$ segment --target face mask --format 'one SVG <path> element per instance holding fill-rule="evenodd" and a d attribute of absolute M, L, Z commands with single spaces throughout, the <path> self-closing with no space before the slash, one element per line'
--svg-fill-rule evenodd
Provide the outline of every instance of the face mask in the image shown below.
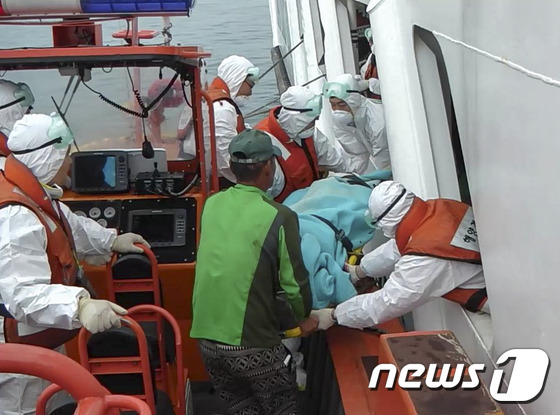
<path fill-rule="evenodd" d="M 355 125 L 354 123 L 352 114 L 346 111 L 342 110 L 336 110 L 334 111 L 333 112 L 333 118 L 336 125 L 340 128 L 344 128 L 350 126 L 354 127 Z"/>
<path fill-rule="evenodd" d="M 241 96 L 237 96 L 234 98 L 234 102 L 236 103 L 239 108 L 244 107 L 248 102 L 250 98 L 250 96 L 243 95 Z"/>
<path fill-rule="evenodd" d="M 304 139 L 312 137 L 314 132 L 314 128 L 310 128 L 306 130 L 304 130 L 302 131 L 297 134 L 297 137 Z"/>

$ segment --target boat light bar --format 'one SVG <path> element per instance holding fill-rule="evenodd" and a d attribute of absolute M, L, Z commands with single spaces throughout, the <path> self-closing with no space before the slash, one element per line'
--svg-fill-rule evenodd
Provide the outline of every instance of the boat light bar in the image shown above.
<path fill-rule="evenodd" d="M 157 13 L 188 13 L 194 5 L 195 0 L 47 0 L 0 0 L 0 16 L 5 16 L 16 15 L 23 16 L 27 15 L 62 14 L 75 14 L 79 13 L 96 14 L 130 13 L 130 14 Z"/>

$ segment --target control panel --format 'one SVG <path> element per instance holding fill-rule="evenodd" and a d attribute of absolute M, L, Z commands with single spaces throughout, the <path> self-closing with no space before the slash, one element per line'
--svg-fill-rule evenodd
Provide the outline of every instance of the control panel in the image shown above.
<path fill-rule="evenodd" d="M 196 258 L 196 221 L 197 203 L 195 198 L 134 198 L 136 199 L 92 200 L 67 201 L 63 202 L 77 215 L 90 218 L 105 227 L 118 229 L 119 233 L 133 232 L 142 235 L 150 244 L 159 263 L 185 263 L 194 262 Z"/>
<path fill-rule="evenodd" d="M 65 202 L 68 206 L 76 215 L 91 218 L 101 225 L 108 228 L 113 228 L 120 229 L 120 222 L 121 200 L 92 200 L 90 201 L 75 201 Z"/>

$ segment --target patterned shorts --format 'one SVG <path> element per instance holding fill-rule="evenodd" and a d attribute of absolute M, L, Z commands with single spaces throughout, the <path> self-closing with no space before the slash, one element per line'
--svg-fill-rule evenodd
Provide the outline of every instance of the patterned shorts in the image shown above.
<path fill-rule="evenodd" d="M 269 348 L 256 348 L 237 346 L 231 346 L 207 340 L 199 340 L 199 346 L 205 366 L 210 376 L 213 385 L 220 397 L 228 406 L 228 413 L 238 415 L 299 415 L 297 396 L 297 387 L 293 360 L 290 354 L 282 344 Z"/>

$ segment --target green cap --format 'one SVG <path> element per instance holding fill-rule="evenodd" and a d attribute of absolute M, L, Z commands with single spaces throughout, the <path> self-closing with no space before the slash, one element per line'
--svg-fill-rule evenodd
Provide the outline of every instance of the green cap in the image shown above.
<path fill-rule="evenodd" d="M 254 164 L 266 161 L 270 159 L 274 156 L 280 156 L 281 152 L 277 147 L 273 146 L 270 136 L 266 133 L 262 131 L 254 129 L 246 129 L 235 137 L 234 137 L 229 146 L 229 151 L 232 161 L 237 163 Z"/>

